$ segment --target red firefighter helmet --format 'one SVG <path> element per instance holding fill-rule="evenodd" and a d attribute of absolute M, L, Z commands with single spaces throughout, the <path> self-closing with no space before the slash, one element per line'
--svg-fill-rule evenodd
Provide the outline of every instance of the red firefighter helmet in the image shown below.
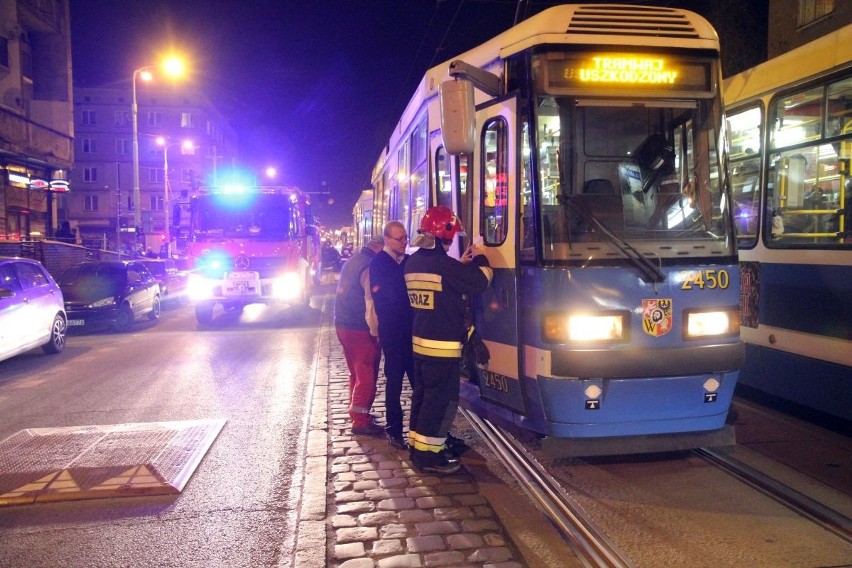
<path fill-rule="evenodd" d="M 429 233 L 439 239 L 447 241 L 451 241 L 458 232 L 462 231 L 461 223 L 458 217 L 454 214 L 452 210 L 444 206 L 434 206 L 427 210 L 421 220 L 418 233 Z"/>

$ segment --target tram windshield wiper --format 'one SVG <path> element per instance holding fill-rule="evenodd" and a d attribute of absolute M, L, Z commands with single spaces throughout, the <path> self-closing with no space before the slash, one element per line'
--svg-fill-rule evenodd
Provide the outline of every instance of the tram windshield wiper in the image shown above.
<path fill-rule="evenodd" d="M 636 266 L 648 281 L 656 283 L 665 281 L 666 277 L 660 268 L 637 250 L 629 243 L 619 237 L 603 223 L 590 211 L 569 196 L 560 195 L 558 199 L 564 205 L 577 213 L 588 223 L 596 227 L 599 232 L 629 260 Z"/>

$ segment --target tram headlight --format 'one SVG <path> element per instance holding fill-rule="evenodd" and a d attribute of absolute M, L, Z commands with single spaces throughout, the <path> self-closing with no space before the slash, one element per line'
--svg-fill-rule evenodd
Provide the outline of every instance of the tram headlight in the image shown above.
<path fill-rule="evenodd" d="M 543 324 L 543 341 L 551 343 L 578 342 L 593 342 L 610 341 L 619 342 L 625 340 L 625 317 L 624 313 L 578 314 L 553 313 L 544 315 Z"/>
<path fill-rule="evenodd" d="M 687 310 L 684 315 L 685 324 L 684 329 L 684 340 L 735 335 L 739 333 L 739 322 L 738 309 L 734 307 L 719 309 Z"/>

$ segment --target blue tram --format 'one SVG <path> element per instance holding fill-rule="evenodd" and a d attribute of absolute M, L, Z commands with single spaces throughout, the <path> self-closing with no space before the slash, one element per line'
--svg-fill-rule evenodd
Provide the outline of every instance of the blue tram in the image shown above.
<path fill-rule="evenodd" d="M 412 234 L 429 205 L 447 205 L 459 214 L 469 239 L 482 243 L 495 274 L 489 290 L 472 300 L 474 325 L 490 351 L 489 363 L 470 370 L 460 389 L 462 405 L 498 423 L 550 438 L 605 440 L 723 430 L 743 357 L 738 314 L 740 279 L 726 169 L 718 38 L 708 22 L 692 12 L 660 7 L 608 5 L 567 5 L 547 9 L 455 59 L 427 71 L 374 168 L 374 228 L 378 231 L 385 219 L 400 219 Z"/>

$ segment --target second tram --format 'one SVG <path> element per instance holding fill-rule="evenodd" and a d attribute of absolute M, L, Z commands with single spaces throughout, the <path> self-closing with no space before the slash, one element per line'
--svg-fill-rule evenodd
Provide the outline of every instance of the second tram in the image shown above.
<path fill-rule="evenodd" d="M 740 279 L 723 155 L 725 151 L 718 38 L 710 23 L 692 12 L 660 7 L 612 5 L 567 5 L 547 9 L 477 47 L 426 72 L 374 169 L 373 227 L 378 232 L 386 219 L 400 219 L 413 234 L 429 205 L 447 205 L 459 214 L 469 238 L 482 241 L 495 275 L 489 290 L 472 300 L 475 325 L 490 352 L 490 361 L 461 383 L 461 404 L 497 423 L 544 436 L 595 441 L 700 432 L 722 432 L 743 358 L 738 315 Z M 457 242 L 450 253 L 458 256 L 466 243 Z"/>
<path fill-rule="evenodd" d="M 742 338 L 746 344 L 746 361 L 739 380 L 748 387 L 846 421 L 852 420 L 852 172 L 852 24 L 725 80 L 725 98 L 729 131 L 731 182 L 743 279 Z"/>

